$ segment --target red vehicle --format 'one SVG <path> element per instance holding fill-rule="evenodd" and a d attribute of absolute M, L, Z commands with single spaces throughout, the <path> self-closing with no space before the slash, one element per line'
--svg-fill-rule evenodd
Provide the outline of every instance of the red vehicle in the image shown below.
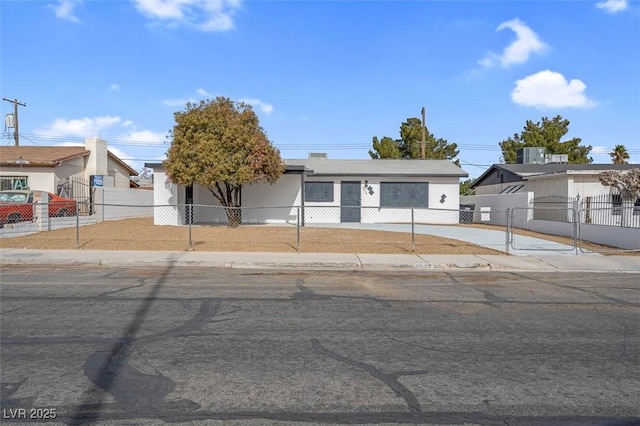
<path fill-rule="evenodd" d="M 48 209 L 49 217 L 56 217 L 75 216 L 77 212 L 76 209 L 76 201 L 71 199 L 61 197 L 49 192 L 29 190 L 6 190 L 0 192 L 0 226 L 9 223 L 15 223 L 25 221 L 32 221 L 34 217 L 35 203 L 48 202 Z M 44 201 L 42 197 L 48 197 Z"/>

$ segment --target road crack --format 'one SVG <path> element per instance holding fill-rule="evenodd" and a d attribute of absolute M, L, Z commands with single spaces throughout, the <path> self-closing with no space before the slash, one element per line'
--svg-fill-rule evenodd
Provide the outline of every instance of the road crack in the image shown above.
<path fill-rule="evenodd" d="M 410 411 L 415 412 L 422 412 L 421 405 L 413 393 L 409 389 L 399 382 L 397 374 L 388 374 L 383 372 L 373 365 L 351 359 L 325 348 L 317 339 L 311 339 L 312 345 L 315 351 L 331 358 L 362 370 L 368 373 L 388 386 L 395 394 L 404 399 L 407 404 Z"/>

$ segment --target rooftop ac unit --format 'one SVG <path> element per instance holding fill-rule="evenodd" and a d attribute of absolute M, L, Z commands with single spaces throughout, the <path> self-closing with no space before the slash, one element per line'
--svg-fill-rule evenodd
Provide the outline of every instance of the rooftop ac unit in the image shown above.
<path fill-rule="evenodd" d="M 517 155 L 516 164 L 545 164 L 546 162 L 545 158 L 546 150 L 544 147 L 524 147 L 526 148 L 521 148 L 516 151 L 516 157 Z"/>
<path fill-rule="evenodd" d="M 556 164 L 564 164 L 568 163 L 568 155 L 566 154 L 553 154 L 549 156 L 549 163 Z"/>

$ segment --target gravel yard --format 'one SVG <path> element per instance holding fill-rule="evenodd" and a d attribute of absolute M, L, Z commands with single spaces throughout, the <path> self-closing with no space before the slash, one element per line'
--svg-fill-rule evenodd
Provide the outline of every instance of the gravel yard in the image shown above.
<path fill-rule="evenodd" d="M 182 251 L 188 248 L 189 229 L 183 226 L 165 226 L 153 225 L 153 218 L 138 218 L 106 222 L 80 227 L 80 247 L 84 249 L 99 250 L 143 250 Z M 192 228 L 193 250 L 202 251 L 296 252 L 297 231 L 295 226 L 244 225 L 237 228 L 231 228 L 224 226 L 194 226 Z M 302 227 L 300 233 L 300 252 L 362 253 L 411 253 L 411 234 L 398 232 Z M 21 237 L 0 239 L 0 248 L 52 249 L 73 249 L 77 248 L 75 227 L 44 232 Z M 502 254 L 500 252 L 457 240 L 425 235 L 415 235 L 415 253 L 428 254 Z"/>
<path fill-rule="evenodd" d="M 182 251 L 188 249 L 189 229 L 185 226 L 166 226 L 154 225 L 151 217 L 108 221 L 80 227 L 80 248 L 95 250 L 109 250 Z M 195 251 L 296 252 L 297 230 L 295 226 L 245 225 L 238 227 L 193 225 L 192 230 L 192 246 Z M 302 227 L 300 231 L 300 252 L 349 253 L 411 253 L 411 234 L 400 232 L 338 228 Z M 71 227 L 19 237 L 0 238 L 0 248 L 53 249 L 74 249 L 78 248 L 75 227 Z M 506 253 L 459 240 L 429 235 L 415 234 L 415 254 L 502 254 Z M 524 230 L 514 230 L 517 234 L 536 237 L 569 245 L 573 243 L 571 238 L 542 234 Z M 582 247 L 590 251 L 612 253 L 610 249 L 599 245 L 584 242 Z M 479 224 L 459 225 L 462 233 L 465 227 L 482 228 L 504 231 L 503 227 Z M 640 252 L 614 252 L 616 254 L 640 255 Z"/>

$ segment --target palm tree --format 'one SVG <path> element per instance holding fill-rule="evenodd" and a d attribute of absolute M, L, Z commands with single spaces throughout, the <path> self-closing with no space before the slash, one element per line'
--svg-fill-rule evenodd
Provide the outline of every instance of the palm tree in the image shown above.
<path fill-rule="evenodd" d="M 627 164 L 630 157 L 624 145 L 616 145 L 614 149 L 609 154 L 614 164 Z"/>

